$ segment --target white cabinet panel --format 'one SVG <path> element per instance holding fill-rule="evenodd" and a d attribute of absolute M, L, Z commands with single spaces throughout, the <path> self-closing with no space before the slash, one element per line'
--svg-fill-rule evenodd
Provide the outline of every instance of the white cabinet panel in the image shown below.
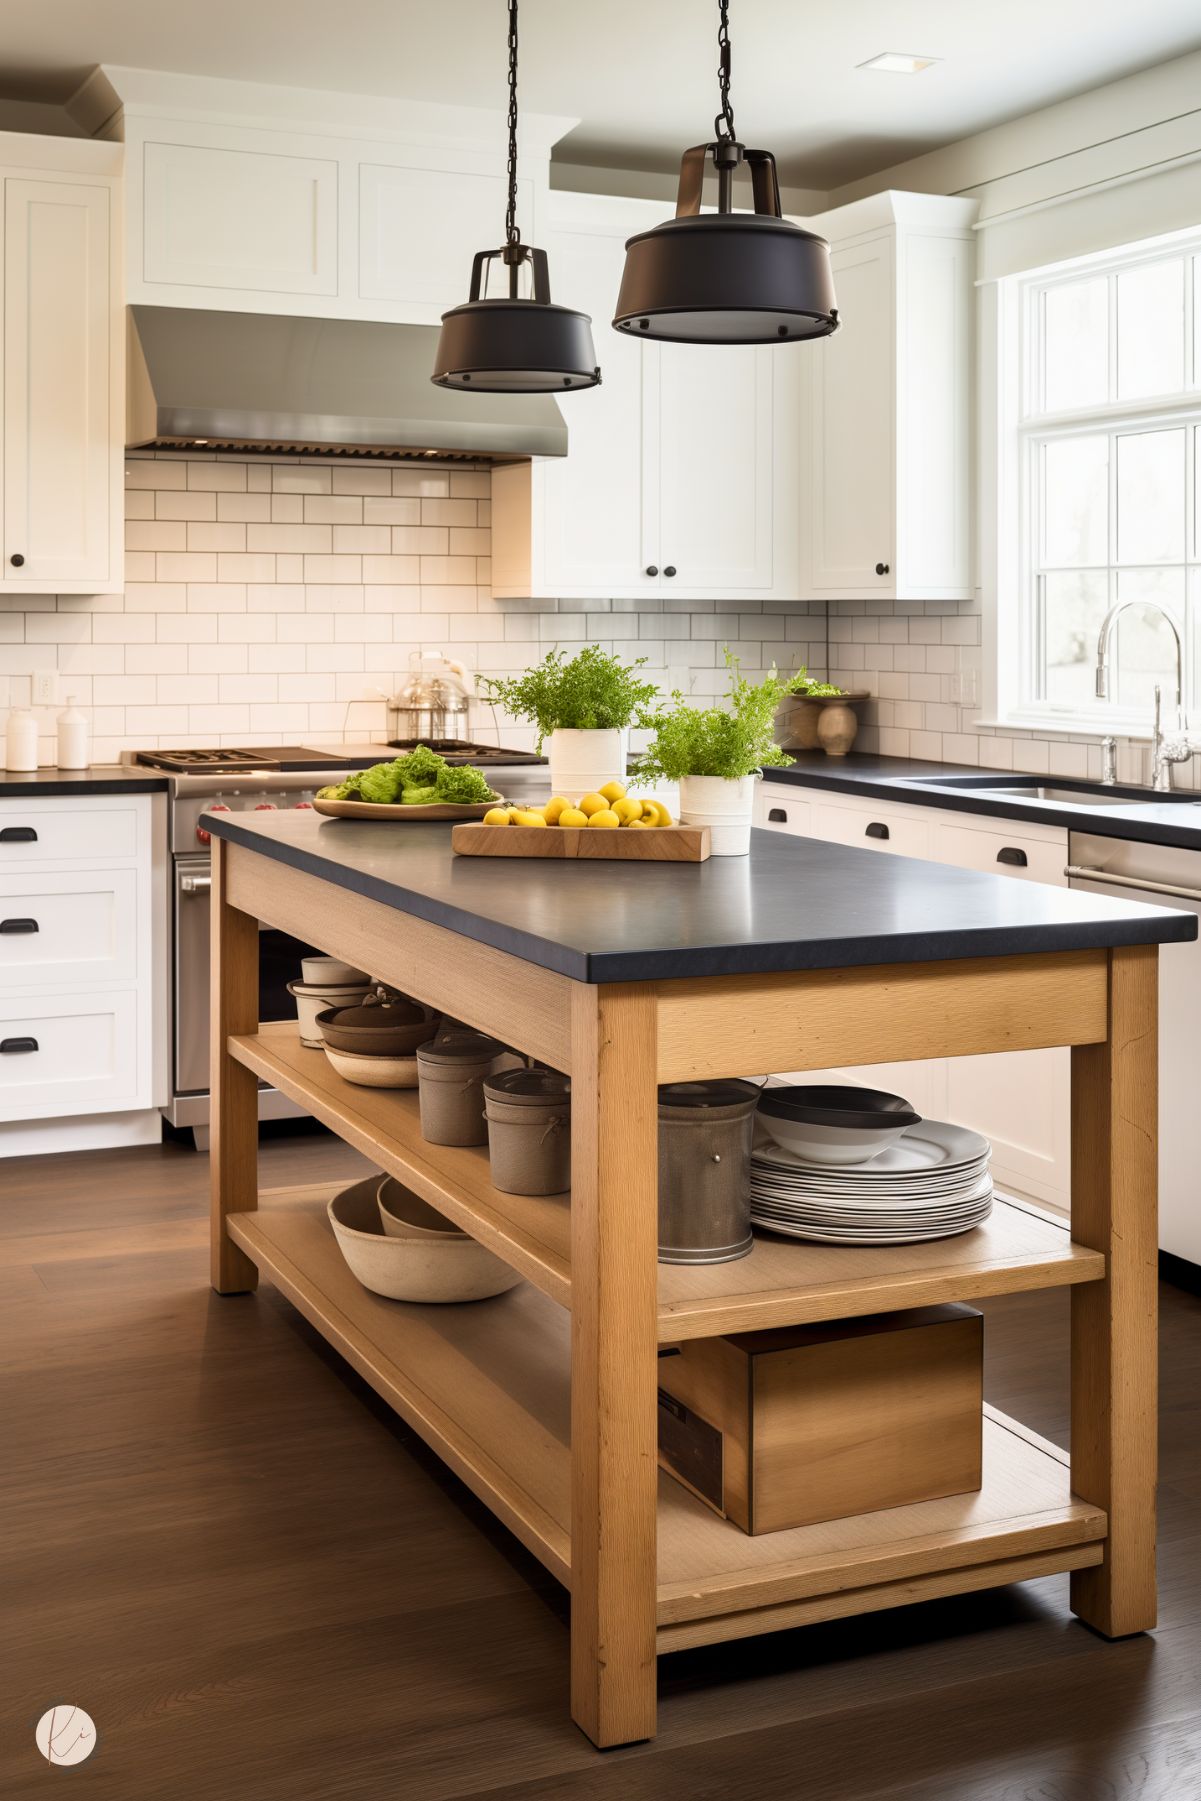
<path fill-rule="evenodd" d="M 94 994 L 0 999 L 0 1120 L 7 1121 L 93 1113 L 148 1104 L 139 1080 L 137 995 L 127 990 Z"/>
<path fill-rule="evenodd" d="M 88 592 L 109 585 L 119 574 L 120 548 L 113 531 L 119 426 L 112 412 L 114 324 L 110 266 L 110 191 L 106 186 L 10 177 L 4 180 L 3 586 Z"/>
<path fill-rule="evenodd" d="M 795 789 L 789 789 L 780 784 L 764 782 L 758 785 L 755 792 L 753 822 L 755 826 L 792 835 L 817 836 L 812 820 L 813 804 L 809 798 Z"/>
<path fill-rule="evenodd" d="M 893 243 L 891 235 L 831 254 L 841 325 L 836 334 L 804 349 L 812 359 L 807 473 L 811 511 L 811 579 L 815 592 L 891 592 L 891 575 L 876 574 L 876 563 L 892 566 L 895 542 L 895 301 L 893 281 Z"/>
<path fill-rule="evenodd" d="M 894 854 L 922 858 L 931 856 L 931 823 L 925 814 L 916 810 L 911 813 L 852 799 L 849 805 L 833 804 L 824 800 L 814 803 L 814 834 L 828 841 Z"/>
<path fill-rule="evenodd" d="M 84 865 L 136 856 L 140 845 L 140 809 L 138 796 L 125 803 L 98 798 L 73 804 L 55 797 L 38 803 L 13 799 L 0 802 L 0 893 L 8 872 L 37 865 L 71 863 Z"/>
<path fill-rule="evenodd" d="M 995 827 L 983 830 L 938 821 L 934 821 L 935 853 L 938 859 L 960 867 L 1062 886 L 1066 885 L 1065 868 L 1067 853 L 1066 837 L 1063 833 L 1050 842 L 1025 836 L 1020 822 L 1015 822 L 1015 829 L 1007 829 L 1004 822 L 996 822 Z"/>
<path fill-rule="evenodd" d="M 0 872 L 0 994 L 66 982 L 88 987 L 100 983 L 136 981 L 137 969 L 138 901 L 136 872 L 130 868 L 103 872 L 70 872 L 15 875 Z"/>
<path fill-rule="evenodd" d="M 773 581 L 773 359 L 789 353 L 777 347 L 661 345 L 648 349 L 644 420 L 644 455 L 647 472 L 657 470 L 657 485 L 650 490 L 645 517 L 644 550 L 649 562 L 658 564 L 663 594 L 770 589 Z"/>
<path fill-rule="evenodd" d="M 362 299 L 394 301 L 436 308 L 438 314 L 467 300 L 474 253 L 502 244 L 507 184 L 501 175 L 365 162 L 359 166 L 359 294 Z M 518 185 L 519 217 L 530 231 L 533 210 L 533 183 L 523 179 Z M 507 271 L 497 262 L 489 266 L 493 284 L 490 297 L 498 297 L 497 281 L 507 281 Z M 558 273 L 552 265 L 552 282 Z"/>
<path fill-rule="evenodd" d="M 148 142 L 144 148 L 144 244 L 142 273 L 145 283 L 298 295 L 335 295 L 338 290 L 338 163 L 333 159 L 186 143 Z"/>

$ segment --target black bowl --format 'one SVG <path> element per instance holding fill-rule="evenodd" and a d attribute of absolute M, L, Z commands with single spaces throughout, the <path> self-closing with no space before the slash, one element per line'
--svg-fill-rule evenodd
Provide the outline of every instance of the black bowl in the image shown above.
<path fill-rule="evenodd" d="M 850 1086 L 813 1084 L 769 1087 L 762 1090 L 758 1110 L 765 1115 L 806 1124 L 863 1129 L 909 1126 L 920 1122 L 921 1117 L 904 1098 L 882 1091 Z"/>

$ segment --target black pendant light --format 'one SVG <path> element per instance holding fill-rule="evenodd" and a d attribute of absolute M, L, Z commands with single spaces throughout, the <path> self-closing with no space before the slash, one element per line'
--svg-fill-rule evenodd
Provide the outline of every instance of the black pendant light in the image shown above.
<path fill-rule="evenodd" d="M 517 0 L 509 0 L 508 196 L 505 245 L 498 250 L 478 252 L 473 260 L 469 302 L 443 314 L 433 381 L 440 386 L 494 392 L 537 393 L 595 386 L 600 380 L 588 315 L 551 303 L 546 252 L 521 244 L 516 221 L 517 189 Z M 509 271 L 505 297 L 485 298 L 488 266 L 498 258 Z M 529 262 L 533 297 L 518 295 L 521 265 Z"/>
<path fill-rule="evenodd" d="M 750 344 L 819 338 L 839 327 L 827 241 L 782 218 L 775 158 L 770 152 L 746 148 L 737 140 L 729 94 L 731 62 L 727 0 L 719 0 L 719 79 L 721 110 L 715 120 L 715 142 L 687 149 L 682 159 L 675 217 L 629 240 L 613 327 L 632 336 L 691 343 Z M 744 161 L 752 174 L 753 213 L 732 211 L 733 176 Z M 718 173 L 718 209 L 706 215 L 700 211 L 706 163 L 711 160 Z"/>

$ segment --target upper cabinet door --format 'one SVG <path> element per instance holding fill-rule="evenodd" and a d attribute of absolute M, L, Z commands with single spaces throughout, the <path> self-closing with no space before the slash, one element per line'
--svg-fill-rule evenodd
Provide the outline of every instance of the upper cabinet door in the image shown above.
<path fill-rule="evenodd" d="M 769 590 L 773 583 L 773 359 L 790 353 L 777 347 L 664 344 L 647 348 L 644 454 L 646 469 L 658 472 L 657 492 L 648 496 L 647 549 L 660 567 L 664 595 Z"/>
<path fill-rule="evenodd" d="M 148 142 L 144 147 L 143 246 L 141 278 L 148 286 L 200 290 L 195 304 L 214 305 L 214 291 L 231 290 L 242 294 L 332 296 L 338 293 L 338 164 L 334 160 L 196 143 Z"/>
<path fill-rule="evenodd" d="M 8 178 L 4 182 L 3 585 L 10 589 L 92 592 L 119 580 L 119 548 L 111 526 L 120 468 L 119 428 L 112 415 L 111 393 L 114 352 L 112 287 L 110 277 L 110 191 L 106 186 Z"/>
<path fill-rule="evenodd" d="M 502 175 L 415 166 L 365 162 L 359 165 L 359 255 L 358 294 L 363 301 L 395 303 L 436 323 L 446 310 L 468 301 L 473 256 L 481 250 L 502 244 L 507 185 Z M 534 219 L 533 183 L 524 179 L 518 182 L 518 217 L 529 233 Z M 491 297 L 497 297 L 508 273 L 498 261 L 490 265 Z"/>
<path fill-rule="evenodd" d="M 832 337 L 802 348 L 809 363 L 809 451 L 807 469 L 810 515 L 809 552 L 812 590 L 817 593 L 890 594 L 894 592 L 895 534 L 895 322 L 893 238 L 889 236 L 831 252 L 841 327 Z"/>

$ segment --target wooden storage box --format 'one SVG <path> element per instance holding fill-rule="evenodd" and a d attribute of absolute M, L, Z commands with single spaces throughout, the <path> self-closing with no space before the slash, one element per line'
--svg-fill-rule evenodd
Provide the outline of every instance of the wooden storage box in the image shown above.
<path fill-rule="evenodd" d="M 659 1461 L 668 1472 L 749 1534 L 766 1533 L 981 1488 L 983 1319 L 979 1311 L 963 1305 L 947 1305 L 794 1328 L 692 1340 L 659 1356 Z"/>

